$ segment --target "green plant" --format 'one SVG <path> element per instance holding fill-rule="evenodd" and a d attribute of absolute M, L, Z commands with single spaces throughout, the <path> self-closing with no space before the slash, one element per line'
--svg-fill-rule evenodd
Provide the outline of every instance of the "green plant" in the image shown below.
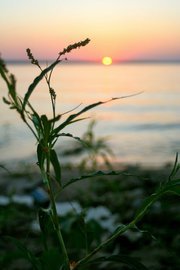
<path fill-rule="evenodd" d="M 58 217 L 56 205 L 56 196 L 69 186 L 78 181 L 103 176 L 129 175 L 122 171 L 114 171 L 106 172 L 100 171 L 71 179 L 64 184 L 61 178 L 61 165 L 55 150 L 54 149 L 57 140 L 63 136 L 70 137 L 81 142 L 80 138 L 75 137 L 71 134 L 61 132 L 65 127 L 86 118 L 79 118 L 82 114 L 102 104 L 126 97 L 113 98 L 107 101 L 102 101 L 91 104 L 85 107 L 77 113 L 72 114 L 63 120 L 64 114 L 59 116 L 56 112 L 56 93 L 51 84 L 51 78 L 55 66 L 61 62 L 61 57 L 72 50 L 87 45 L 91 40 L 87 39 L 69 46 L 60 52 L 56 60 L 44 70 L 39 63 L 34 57 L 30 49 L 27 49 L 27 54 L 32 64 L 36 65 L 40 70 L 40 75 L 36 77 L 29 87 L 24 97 L 21 99 L 16 90 L 16 81 L 14 75 L 9 73 L 3 60 L 0 60 L 0 73 L 8 88 L 8 97 L 2 99 L 10 108 L 17 111 L 26 125 L 27 125 L 34 135 L 37 141 L 37 155 L 38 165 L 41 172 L 43 183 L 49 195 L 50 205 L 49 209 L 40 209 L 38 213 L 39 221 L 43 239 L 44 249 L 40 254 L 35 255 L 17 240 L 13 238 L 9 238 L 18 248 L 21 252 L 23 258 L 27 259 L 31 264 L 32 269 L 40 270 L 47 269 L 67 270 L 84 269 L 88 269 L 91 265 L 109 262 L 122 263 L 129 265 L 133 269 L 147 269 L 137 259 L 126 256 L 116 255 L 92 258 L 101 250 L 111 243 L 114 240 L 128 230 L 136 227 L 136 225 L 148 211 L 152 204 L 168 192 L 174 193 L 180 195 L 180 179 L 175 177 L 180 167 L 177 154 L 173 169 L 168 179 L 162 183 L 158 190 L 146 199 L 138 211 L 135 215 L 133 220 L 127 224 L 121 225 L 106 239 L 90 251 L 86 249 L 86 253 L 83 257 L 74 259 L 69 258 L 68 249 L 63 237 L 61 227 L 61 217 Z M 30 97 L 33 92 L 39 83 L 44 78 L 45 78 L 49 91 L 52 107 L 52 117 L 50 120 L 45 114 L 40 116 L 30 102 Z M 52 233 L 55 240 L 55 248 L 49 245 L 48 238 Z M 85 138 L 92 144 L 93 140 L 88 137 L 91 133 L 91 129 Z M 83 230 L 86 231 L 86 224 L 81 216 Z"/>
<path fill-rule="evenodd" d="M 105 167 L 105 165 L 108 169 L 112 169 L 112 166 L 110 158 L 114 156 L 113 152 L 107 143 L 107 138 L 105 137 L 96 137 L 95 135 L 94 128 L 97 123 L 96 120 L 92 119 L 88 125 L 87 129 L 82 136 L 82 143 L 76 141 L 74 145 L 71 145 L 71 149 L 63 151 L 63 155 L 72 155 L 85 154 L 85 155 L 81 160 L 79 166 L 78 164 L 79 168 L 83 171 L 85 170 L 96 171 L 100 163 Z"/>

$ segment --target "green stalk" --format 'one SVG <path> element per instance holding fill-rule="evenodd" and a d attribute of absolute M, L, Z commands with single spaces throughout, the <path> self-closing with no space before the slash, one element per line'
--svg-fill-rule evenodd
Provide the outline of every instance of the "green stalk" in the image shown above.
<path fill-rule="evenodd" d="M 46 167 L 46 174 L 48 183 L 48 189 L 50 198 L 52 213 L 52 219 L 54 226 L 57 237 L 59 244 L 60 249 L 60 253 L 63 253 L 63 256 L 66 264 L 68 268 L 66 269 L 69 269 L 69 259 L 65 245 L 62 235 L 59 221 L 56 207 L 55 200 L 51 183 L 50 178 L 50 156 L 48 151 L 46 162 L 47 160 Z"/>

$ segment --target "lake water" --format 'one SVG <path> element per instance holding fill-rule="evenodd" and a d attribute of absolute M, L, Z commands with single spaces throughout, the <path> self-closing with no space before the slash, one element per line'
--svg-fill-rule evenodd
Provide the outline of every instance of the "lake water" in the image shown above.
<path fill-rule="evenodd" d="M 52 81 L 52 84 L 57 94 L 57 112 L 60 113 L 70 110 L 80 104 L 82 105 L 73 112 L 76 112 L 88 104 L 98 101 L 105 101 L 112 97 L 118 97 L 143 91 L 142 94 L 129 98 L 117 100 L 100 106 L 85 114 L 97 120 L 97 124 L 95 128 L 95 133 L 97 137 L 104 136 L 108 136 L 108 142 L 115 154 L 117 161 L 130 163 L 153 164 L 161 165 L 160 164 L 173 161 L 176 152 L 180 151 L 180 64 L 127 64 L 106 66 L 90 64 L 70 64 L 66 63 L 56 68 Z M 11 159 L 24 159 L 33 156 L 36 150 L 35 140 L 28 129 L 24 125 L 14 111 L 8 109 L 7 105 L 1 102 L 0 107 L 1 114 L 0 121 L 0 162 L 5 162 Z M 19 93 L 23 96 L 33 79 L 39 72 L 36 67 L 26 64 L 8 65 L 9 70 L 14 73 L 17 79 L 17 88 Z M 51 116 L 51 110 L 48 91 L 44 82 L 42 82 L 33 94 L 31 98 L 35 108 L 41 113 L 45 113 Z M 72 125 L 64 130 L 64 132 L 70 132 L 77 136 L 81 136 L 86 129 L 90 119 Z M 0 96 L 6 96 L 7 91 L 4 84 L 0 79 Z M 59 144 L 59 148 L 63 147 L 66 142 L 69 146 L 69 140 L 66 140 Z"/>

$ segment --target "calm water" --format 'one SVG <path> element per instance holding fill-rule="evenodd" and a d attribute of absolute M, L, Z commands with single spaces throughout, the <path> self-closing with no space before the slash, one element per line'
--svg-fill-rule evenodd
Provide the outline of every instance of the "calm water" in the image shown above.
<path fill-rule="evenodd" d="M 77 111 L 84 106 L 93 102 L 106 100 L 112 97 L 117 97 L 132 94 L 141 91 L 145 91 L 141 94 L 130 98 L 114 101 L 96 108 L 85 115 L 90 116 L 97 120 L 97 124 L 95 130 L 97 136 L 108 136 L 108 142 L 115 154 L 118 161 L 131 163 L 154 164 L 160 164 L 174 160 L 175 153 L 180 151 L 180 65 L 140 64 L 114 65 L 107 67 L 100 65 L 79 65 L 65 64 L 58 67 L 54 73 L 53 80 L 53 85 L 57 94 L 57 111 L 60 113 L 67 111 L 82 103 L 81 107 L 75 110 Z M 21 121 L 14 111 L 10 111 L 1 101 L 0 106 L 1 115 L 0 120 L 0 162 L 6 161 L 13 158 L 23 159 L 33 155 L 35 151 L 35 141 L 28 129 L 21 122 Z M 34 66 L 28 65 L 10 65 L 8 69 L 15 74 L 18 81 L 18 91 L 23 96 L 29 84 L 39 72 Z M 42 113 L 46 113 L 51 116 L 51 111 L 48 92 L 45 84 L 41 83 L 32 96 L 31 100 L 34 102 L 34 107 Z M 86 129 L 89 120 L 85 120 L 66 129 L 64 132 L 70 132 L 79 137 Z M 0 80 L 1 96 L 4 89 L 4 95 L 6 95 L 5 85 Z"/>

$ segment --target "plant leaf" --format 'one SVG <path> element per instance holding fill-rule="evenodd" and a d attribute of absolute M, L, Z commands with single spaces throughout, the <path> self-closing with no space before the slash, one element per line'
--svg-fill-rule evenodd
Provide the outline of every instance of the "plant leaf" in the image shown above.
<path fill-rule="evenodd" d="M 178 163 L 178 153 L 176 153 L 176 156 L 172 171 L 171 172 L 169 176 L 169 181 L 171 181 L 173 176 L 175 176 L 177 172 L 180 168 L 180 165 Z"/>
<path fill-rule="evenodd" d="M 147 212 L 148 208 L 163 195 L 168 192 L 172 192 L 178 194 L 179 196 L 180 184 L 180 179 L 176 179 L 166 183 L 159 188 L 155 193 L 151 195 L 147 198 L 145 200 L 143 204 L 138 211 L 135 217 L 136 222 L 140 219 L 141 219 L 143 215 Z"/>
<path fill-rule="evenodd" d="M 174 194 L 180 195 L 180 179 L 175 179 L 177 180 L 173 180 L 167 183 L 164 188 L 164 193 L 169 192 L 176 193 Z"/>
<path fill-rule="evenodd" d="M 112 98 L 108 100 L 103 102 L 101 101 L 91 104 L 87 106 L 77 113 L 75 114 L 70 115 L 65 121 L 54 130 L 54 133 L 59 134 L 57 133 L 63 129 L 63 128 L 69 124 L 76 118 L 80 115 L 90 110 L 95 107 L 112 101 L 115 100 L 121 99 L 137 95 L 141 93 L 141 92 L 138 93 L 126 96 Z"/>
<path fill-rule="evenodd" d="M 40 208 L 38 212 L 38 216 L 40 228 L 44 235 L 46 236 L 46 233 L 48 233 L 50 224 L 52 224 L 51 219 L 50 211 L 51 210 L 47 209 Z"/>
<path fill-rule="evenodd" d="M 23 104 L 22 109 L 24 111 L 26 105 L 33 91 L 41 80 L 42 80 L 44 76 L 56 66 L 61 60 L 57 60 L 48 67 L 43 70 L 40 74 L 40 75 L 35 78 L 33 82 L 29 87 L 28 90 L 25 95 Z"/>
<path fill-rule="evenodd" d="M 4 61 L 0 58 L 0 73 L 5 82 L 6 82 L 8 89 L 10 89 L 10 83 L 7 77 L 9 74 L 7 74 L 8 72 L 6 69 Z"/>
<path fill-rule="evenodd" d="M 62 136 L 65 137 L 69 137 L 74 139 L 78 141 L 83 143 L 83 139 L 82 141 L 81 138 L 76 136 L 71 135 L 73 134 L 67 133 L 61 133 L 57 135 L 59 136 L 58 137 Z"/>
<path fill-rule="evenodd" d="M 45 160 L 45 156 L 44 152 L 40 143 L 37 145 L 37 155 L 39 167 L 40 167 L 42 171 L 43 168 L 44 160 Z"/>
<path fill-rule="evenodd" d="M 137 212 L 135 217 L 134 220 L 135 221 L 136 221 L 135 223 L 142 218 L 147 211 L 156 200 L 158 200 L 158 199 L 162 194 L 158 192 L 156 193 L 155 193 L 151 195 L 145 199 L 142 205 Z"/>
<path fill-rule="evenodd" d="M 63 136 L 62 135 L 57 133 L 60 131 L 56 128 L 57 129 L 54 129 L 51 136 L 52 140 L 59 137 L 59 136 Z M 68 123 L 67 125 L 72 124 L 76 122 L 84 120 L 90 118 L 88 117 L 83 117 L 85 118 L 80 118 L 75 120 Z M 66 133 L 61 133 L 64 134 Z"/>
<path fill-rule="evenodd" d="M 50 123 L 55 123 L 55 122 L 60 120 L 61 116 L 62 115 L 57 115 L 57 116 L 53 118 L 48 120 Z"/>
<path fill-rule="evenodd" d="M 42 115 L 41 118 L 42 126 L 43 124 L 44 139 L 46 143 L 48 142 L 51 129 L 51 124 L 48 119 L 46 115 Z"/>
<path fill-rule="evenodd" d="M 74 178 L 69 181 L 65 184 L 63 185 L 63 189 L 64 188 L 75 182 L 80 181 L 84 179 L 97 177 L 100 176 L 115 176 L 119 175 L 130 176 L 133 174 L 124 173 L 126 172 L 117 171 L 113 171 L 107 172 L 100 171 L 90 174 L 81 176 L 77 178 Z"/>
<path fill-rule="evenodd" d="M 180 184 L 179 186 L 175 186 L 169 187 L 168 192 L 171 192 L 175 194 L 180 196 Z"/>
<path fill-rule="evenodd" d="M 4 103 L 8 105 L 11 105 L 11 102 L 9 101 L 4 97 L 2 98 Z"/>
<path fill-rule="evenodd" d="M 31 118 L 35 128 L 36 128 L 36 129 L 38 133 L 39 136 L 40 134 L 40 130 L 42 133 L 42 129 L 41 120 L 38 114 L 36 113 L 35 112 L 32 116 L 32 118 Z"/>
<path fill-rule="evenodd" d="M 61 169 L 59 161 L 56 153 L 55 150 L 52 149 L 50 152 L 50 159 L 53 166 L 57 182 L 58 182 L 61 187 Z"/>

